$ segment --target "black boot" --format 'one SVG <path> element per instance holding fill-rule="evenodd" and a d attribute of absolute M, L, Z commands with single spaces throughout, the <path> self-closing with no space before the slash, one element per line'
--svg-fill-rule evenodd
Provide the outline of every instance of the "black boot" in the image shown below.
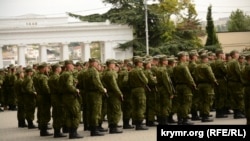
<path fill-rule="evenodd" d="M 204 115 L 206 114 L 202 115 L 201 123 L 202 122 L 213 122 L 213 118 L 209 117 L 209 115 Z"/>
<path fill-rule="evenodd" d="M 47 125 L 45 126 L 40 126 L 40 136 L 50 136 L 54 134 L 48 132 L 47 129 Z"/>
<path fill-rule="evenodd" d="M 84 137 L 80 135 L 77 133 L 77 128 L 70 128 L 69 133 L 69 139 L 79 139 Z"/>
<path fill-rule="evenodd" d="M 221 109 L 216 109 L 216 118 L 227 118 L 228 116 L 223 113 L 225 112 Z"/>
<path fill-rule="evenodd" d="M 144 125 L 142 125 L 142 121 L 136 121 L 136 126 L 135 130 L 148 130 L 148 128 Z"/>
<path fill-rule="evenodd" d="M 194 123 L 189 121 L 188 118 L 183 118 L 182 125 L 193 125 Z"/>
<path fill-rule="evenodd" d="M 178 116 L 177 117 L 178 121 L 177 122 L 178 125 L 182 125 L 183 121 L 183 118 Z"/>
<path fill-rule="evenodd" d="M 153 127 L 159 125 L 154 121 L 146 121 L 146 126 Z"/>
<path fill-rule="evenodd" d="M 117 127 L 117 126 L 112 124 L 112 125 L 109 126 L 110 130 L 109 131 L 110 134 L 114 134 L 123 133 L 123 131 Z"/>
<path fill-rule="evenodd" d="M 124 119 L 123 122 L 123 129 L 133 129 L 134 127 L 134 126 L 129 124 L 129 119 Z"/>
<path fill-rule="evenodd" d="M 104 129 L 102 126 L 102 124 L 99 124 L 98 128 L 100 132 L 107 132 L 108 130 L 109 129 Z"/>
<path fill-rule="evenodd" d="M 38 127 L 34 125 L 33 122 L 34 121 L 29 120 L 28 123 L 28 129 L 34 129 Z"/>
<path fill-rule="evenodd" d="M 69 130 L 67 126 L 63 126 L 62 128 L 62 132 L 65 133 L 69 133 Z"/>
<path fill-rule="evenodd" d="M 66 137 L 66 135 L 65 135 L 59 131 L 61 130 L 59 129 L 54 129 L 54 138 Z"/>
<path fill-rule="evenodd" d="M 198 114 L 198 112 L 194 110 L 192 110 L 191 115 L 192 115 L 191 120 L 194 121 L 201 120 L 201 119 Z"/>
<path fill-rule="evenodd" d="M 245 118 L 245 115 L 243 114 L 242 113 L 240 110 L 236 109 L 234 111 L 234 119 L 238 119 Z"/>
<path fill-rule="evenodd" d="M 25 124 L 25 120 L 18 120 L 18 126 L 19 128 L 23 128 L 28 127 L 26 123 Z"/>
<path fill-rule="evenodd" d="M 99 127 L 91 127 L 91 131 L 90 135 L 93 136 L 104 136 L 104 134 L 99 131 Z"/>

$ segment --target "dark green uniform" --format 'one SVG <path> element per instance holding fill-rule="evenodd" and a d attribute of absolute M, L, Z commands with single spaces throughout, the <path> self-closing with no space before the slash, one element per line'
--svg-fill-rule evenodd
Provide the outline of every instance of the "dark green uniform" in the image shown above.
<path fill-rule="evenodd" d="M 245 96 L 244 99 L 245 108 L 246 122 L 247 120 L 246 124 L 249 125 L 250 125 L 250 64 L 248 61 L 248 65 L 247 63 L 243 71 L 244 85 L 245 86 L 244 91 L 245 92 L 244 95 Z M 249 58 L 250 58 L 250 56 L 246 57 Z"/>
<path fill-rule="evenodd" d="M 132 103 L 132 119 L 136 126 L 136 129 L 140 129 L 142 126 L 142 121 L 143 121 L 145 117 L 146 103 L 145 86 L 147 85 L 148 81 L 148 80 L 143 72 L 142 68 L 141 68 L 137 66 L 130 71 L 128 77 L 128 82 L 130 89 L 131 87 Z"/>
<path fill-rule="evenodd" d="M 200 98 L 200 113 L 203 122 L 212 121 L 212 119 L 209 119 L 209 117 L 210 109 L 213 103 L 214 93 L 214 84 L 217 84 L 217 81 L 210 66 L 206 63 L 202 62 L 196 67 L 194 75 L 198 86 L 198 91 Z"/>
<path fill-rule="evenodd" d="M 242 81 L 243 83 L 242 75 L 242 71 L 239 64 L 238 60 L 234 59 L 232 59 L 228 62 L 227 66 L 228 86 L 228 91 L 231 97 L 231 101 L 232 107 L 234 111 L 234 118 L 243 118 L 245 117 L 241 114 L 244 112 L 244 98 L 243 86 Z"/>
<path fill-rule="evenodd" d="M 36 91 L 34 87 L 32 77 L 30 76 L 25 75 L 25 77 L 23 83 L 24 99 L 24 105 L 26 114 L 26 118 L 28 122 L 28 128 L 35 128 L 35 126 L 33 124 L 34 116 L 37 102 L 36 97 Z"/>
<path fill-rule="evenodd" d="M 109 70 L 104 71 L 103 74 L 103 78 L 102 76 L 103 83 L 107 90 L 108 95 L 107 102 L 107 114 L 108 122 L 110 130 L 111 133 L 117 131 L 117 127 L 119 122 L 121 118 L 121 101 L 123 96 L 121 91 L 119 87 L 118 88 L 117 79 L 117 73 L 113 70 L 107 69 Z"/>
<path fill-rule="evenodd" d="M 188 119 L 188 114 L 190 113 L 192 102 L 192 96 L 193 96 L 192 92 L 192 88 L 196 87 L 195 86 L 195 83 L 187 66 L 185 62 L 179 62 L 173 71 L 174 81 L 176 85 L 176 92 L 177 97 L 176 97 L 178 105 L 177 115 L 178 117 L 178 124 L 189 124 Z"/>
<path fill-rule="evenodd" d="M 5 75 L 4 74 L 4 70 L 0 69 L 0 105 L 1 103 L 0 109 L 1 107 L 4 106 L 4 99 L 3 88 L 3 84 Z M 0 111 L 0 112 L 4 110 L 2 109 L 1 108 Z"/>
<path fill-rule="evenodd" d="M 96 133 L 99 133 L 99 122 L 101 119 L 102 101 L 103 94 L 105 93 L 105 90 L 102 84 L 100 79 L 100 75 L 96 68 L 90 66 L 86 72 L 87 73 L 86 80 L 86 91 L 88 99 L 88 103 L 87 109 L 89 112 L 88 116 L 89 114 L 88 120 L 89 118 L 89 125 L 91 129 L 91 135 L 96 135 Z"/>

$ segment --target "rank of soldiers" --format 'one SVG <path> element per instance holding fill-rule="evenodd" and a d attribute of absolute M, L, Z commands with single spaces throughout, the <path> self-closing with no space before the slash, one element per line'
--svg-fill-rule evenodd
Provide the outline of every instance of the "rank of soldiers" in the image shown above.
<path fill-rule="evenodd" d="M 134 56 L 133 58 L 122 60 L 108 59 L 104 64 L 95 58 L 91 58 L 86 62 L 79 62 L 75 63 L 71 60 L 62 61 L 55 64 L 42 63 L 24 67 L 20 66 L 9 65 L 7 69 L 0 69 L 0 97 L 1 111 L 8 110 L 17 110 L 18 127 L 32 129 L 39 128 L 40 132 L 40 136 L 49 136 L 53 135 L 55 138 L 66 137 L 67 132 L 69 139 L 84 138 L 77 131 L 81 122 L 83 122 L 84 130 L 89 131 L 91 136 L 104 136 L 106 131 L 112 134 L 123 133 L 123 129 L 147 130 L 150 127 L 160 125 L 166 125 L 174 123 L 178 125 L 193 125 L 192 121 L 199 120 L 202 122 L 211 122 L 215 119 L 211 118 L 210 112 L 215 109 L 216 113 L 215 118 L 227 118 L 229 114 L 233 114 L 235 119 L 242 118 L 246 118 L 246 124 L 250 125 L 250 53 L 246 52 L 239 52 L 234 50 L 225 55 L 222 50 L 218 50 L 213 53 L 206 50 L 193 50 L 188 52 L 181 51 L 175 56 L 160 55 L 154 56 Z M 48 131 L 48 122 L 53 121 L 52 126 L 54 130 L 53 134 Z M 108 125 L 108 129 L 103 128 L 102 123 L 107 119 Z M 37 120 L 37 125 L 33 124 L 35 116 Z M 172 116 L 176 114 L 177 122 Z M 122 125 L 117 124 L 122 120 Z"/>

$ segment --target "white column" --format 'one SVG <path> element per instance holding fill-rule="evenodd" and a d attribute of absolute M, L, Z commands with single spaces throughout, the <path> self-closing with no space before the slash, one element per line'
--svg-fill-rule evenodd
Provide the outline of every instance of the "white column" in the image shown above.
<path fill-rule="evenodd" d="M 42 62 L 47 62 L 47 44 L 41 44 L 39 48 L 39 60 L 40 64 Z"/>
<path fill-rule="evenodd" d="M 60 60 L 62 61 L 70 59 L 69 58 L 69 52 L 68 43 L 63 43 L 63 45 L 60 49 Z"/>
<path fill-rule="evenodd" d="M 0 68 L 1 68 L 5 67 L 3 65 L 3 60 L 2 47 L 4 46 L 0 45 Z"/>
<path fill-rule="evenodd" d="M 90 43 L 84 43 L 84 46 L 81 47 L 81 57 L 84 62 L 89 60 L 90 56 L 91 58 L 90 47 Z"/>
<path fill-rule="evenodd" d="M 18 47 L 18 65 L 22 65 L 23 67 L 26 66 L 25 57 L 25 50 L 26 46 L 24 45 L 20 45 L 16 47 Z"/>
<path fill-rule="evenodd" d="M 102 57 L 102 61 L 104 62 L 108 59 L 117 59 L 115 58 L 114 57 L 114 52 L 112 44 L 112 41 L 105 41 L 103 46 L 102 47 L 102 53 L 100 54 L 104 55 Z"/>

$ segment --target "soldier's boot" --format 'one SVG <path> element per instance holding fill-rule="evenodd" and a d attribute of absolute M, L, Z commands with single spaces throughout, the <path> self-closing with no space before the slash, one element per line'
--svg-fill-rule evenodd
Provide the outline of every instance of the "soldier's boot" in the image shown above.
<path fill-rule="evenodd" d="M 247 118 L 246 122 L 247 120 L 246 125 L 250 125 L 250 118 Z"/>
<path fill-rule="evenodd" d="M 62 132 L 65 133 L 69 133 L 69 128 L 68 127 L 64 125 L 62 128 Z"/>
<path fill-rule="evenodd" d="M 200 120 L 202 119 L 200 118 L 197 111 L 193 110 L 192 110 L 191 115 L 191 117 L 192 115 L 191 120 L 195 121 Z"/>
<path fill-rule="evenodd" d="M 18 120 L 18 126 L 19 128 L 23 128 L 28 127 L 25 121 L 26 120 Z"/>
<path fill-rule="evenodd" d="M 129 124 L 129 119 L 123 119 L 123 129 L 133 129 L 134 127 L 134 126 Z"/>
<path fill-rule="evenodd" d="M 147 119 L 146 124 L 146 126 L 153 127 L 158 125 L 159 124 L 154 121 L 148 121 Z"/>
<path fill-rule="evenodd" d="M 103 128 L 101 123 L 100 125 L 99 123 L 98 130 L 101 132 L 107 132 L 109 130 L 104 128 Z"/>
<path fill-rule="evenodd" d="M 77 128 L 70 128 L 69 131 L 69 139 L 79 139 L 84 137 L 80 135 L 77 133 Z"/>
<path fill-rule="evenodd" d="M 54 134 L 48 132 L 47 130 L 47 126 L 40 126 L 40 136 L 50 136 Z"/>
<path fill-rule="evenodd" d="M 157 119 L 157 120 L 160 126 L 161 125 L 165 125 L 165 121 L 163 117 L 158 116 Z"/>
<path fill-rule="evenodd" d="M 143 126 L 142 121 L 137 121 L 135 122 L 136 126 L 135 130 L 148 130 L 148 129 L 144 124 Z"/>
<path fill-rule="evenodd" d="M 88 124 L 84 123 L 84 131 L 86 131 L 90 130 Z"/>
<path fill-rule="evenodd" d="M 219 118 L 227 118 L 228 116 L 224 114 L 223 110 L 221 109 L 216 109 L 216 116 L 214 117 Z"/>
<path fill-rule="evenodd" d="M 214 119 L 210 117 L 208 116 L 210 115 L 203 114 L 202 117 L 201 122 L 213 122 Z"/>
<path fill-rule="evenodd" d="M 183 121 L 183 118 L 179 116 L 177 116 L 178 121 L 177 122 L 178 125 L 182 125 Z"/>
<path fill-rule="evenodd" d="M 38 128 L 38 127 L 34 125 L 32 120 L 28 120 L 28 129 L 33 129 Z"/>
<path fill-rule="evenodd" d="M 66 137 L 66 134 L 65 136 L 62 132 L 61 134 L 60 128 L 58 129 L 54 128 L 54 138 Z"/>
<path fill-rule="evenodd" d="M 112 134 L 116 134 L 123 133 L 123 131 L 116 126 L 118 125 L 113 125 L 112 123 L 109 127 L 109 133 Z"/>
<path fill-rule="evenodd" d="M 193 125 L 194 123 L 189 121 L 188 118 L 183 118 L 182 125 Z"/>
<path fill-rule="evenodd" d="M 173 113 L 171 113 L 168 117 L 168 123 L 177 123 L 177 121 L 173 119 Z"/>
<path fill-rule="evenodd" d="M 245 115 L 243 114 L 242 113 L 240 110 L 236 109 L 234 111 L 234 119 L 238 119 L 245 118 Z"/>
<path fill-rule="evenodd" d="M 90 135 L 93 136 L 104 136 L 104 134 L 99 131 L 99 127 L 98 126 L 96 127 L 91 127 L 91 130 Z"/>

